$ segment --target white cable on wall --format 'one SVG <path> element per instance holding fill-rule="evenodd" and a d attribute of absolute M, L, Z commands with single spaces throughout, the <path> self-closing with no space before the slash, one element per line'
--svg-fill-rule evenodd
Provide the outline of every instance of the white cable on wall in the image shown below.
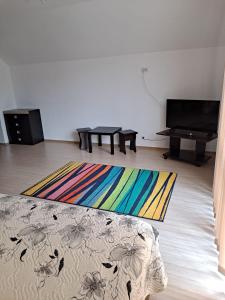
<path fill-rule="evenodd" d="M 160 106 L 161 110 L 163 106 L 163 103 L 157 98 L 153 95 L 148 86 L 145 75 L 148 71 L 150 69 L 146 68 L 142 68 L 141 70 L 142 78 L 143 85 L 146 92 L 150 99 L 152 99 Z M 154 142 L 160 142 L 168 139 L 165 138 L 159 139 L 144 138 L 142 139 Z"/>
<path fill-rule="evenodd" d="M 145 74 L 150 70 L 147 68 L 143 68 L 141 69 L 142 79 L 143 85 L 146 92 L 148 96 L 152 99 L 158 104 L 161 106 L 164 104 L 157 98 L 153 95 L 149 88 L 147 83 Z"/>

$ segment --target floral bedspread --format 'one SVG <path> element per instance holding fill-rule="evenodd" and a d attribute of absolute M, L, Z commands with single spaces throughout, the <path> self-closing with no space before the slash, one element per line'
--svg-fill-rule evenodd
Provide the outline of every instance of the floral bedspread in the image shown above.
<path fill-rule="evenodd" d="M 81 300 L 141 300 L 152 294 L 162 291 L 167 286 L 167 279 L 158 247 L 158 232 L 148 224 L 137 218 L 123 216 L 108 212 L 45 200 L 34 199 L 17 196 L 9 196 L 0 194 L 0 300 L 25 300 L 29 299 L 56 300 L 72 299 Z"/>

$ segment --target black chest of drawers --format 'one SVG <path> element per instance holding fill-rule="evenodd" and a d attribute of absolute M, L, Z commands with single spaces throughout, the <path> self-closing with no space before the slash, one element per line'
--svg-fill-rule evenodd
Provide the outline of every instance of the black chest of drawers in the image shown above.
<path fill-rule="evenodd" d="M 43 131 L 41 120 L 40 111 L 39 109 L 16 109 L 14 110 L 3 111 L 4 115 L 6 127 L 10 144 L 20 144 L 33 145 L 40 142 L 44 140 Z"/>

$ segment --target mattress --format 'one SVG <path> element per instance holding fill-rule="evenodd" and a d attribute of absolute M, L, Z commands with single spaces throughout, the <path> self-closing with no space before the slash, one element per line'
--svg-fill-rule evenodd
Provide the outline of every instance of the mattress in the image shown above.
<path fill-rule="evenodd" d="M 158 238 L 158 232 L 149 224 L 137 218 L 124 216 L 104 211 L 46 200 L 0 194 L 0 300 L 23 300 L 30 299 L 59 300 L 68 299 L 84 300 L 88 299 L 99 300 L 115 299 L 120 300 L 144 300 L 147 296 L 162 291 L 167 286 L 167 278 L 163 262 L 159 251 Z"/>

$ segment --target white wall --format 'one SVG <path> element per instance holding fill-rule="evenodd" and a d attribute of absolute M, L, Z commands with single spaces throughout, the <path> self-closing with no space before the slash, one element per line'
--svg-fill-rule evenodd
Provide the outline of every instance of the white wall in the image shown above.
<path fill-rule="evenodd" d="M 165 104 L 167 98 L 204 99 L 221 99 L 222 83 L 225 61 L 225 47 L 220 48 L 210 48 L 130 55 L 107 58 L 73 61 L 34 64 L 15 66 L 11 68 L 17 104 L 18 107 L 36 107 L 41 109 L 45 139 L 74 140 L 73 130 L 80 127 L 103 125 L 108 126 L 121 126 L 139 131 L 137 145 L 152 146 L 166 146 L 168 141 L 145 141 L 141 139 L 142 135 L 151 139 L 162 139 L 154 134 L 165 127 Z M 148 93 L 143 83 L 141 69 L 146 66 L 149 70 L 145 75 Z M 211 143 L 210 149 L 215 149 L 215 143 Z M 162 103 L 160 106 L 154 98 Z"/>
<path fill-rule="evenodd" d="M 10 70 L 9 66 L 6 64 L 0 59 L 0 143 L 7 143 L 8 141 L 3 114 L 2 112 L 5 110 L 15 108 L 16 104 L 14 94 L 11 77 Z"/>

